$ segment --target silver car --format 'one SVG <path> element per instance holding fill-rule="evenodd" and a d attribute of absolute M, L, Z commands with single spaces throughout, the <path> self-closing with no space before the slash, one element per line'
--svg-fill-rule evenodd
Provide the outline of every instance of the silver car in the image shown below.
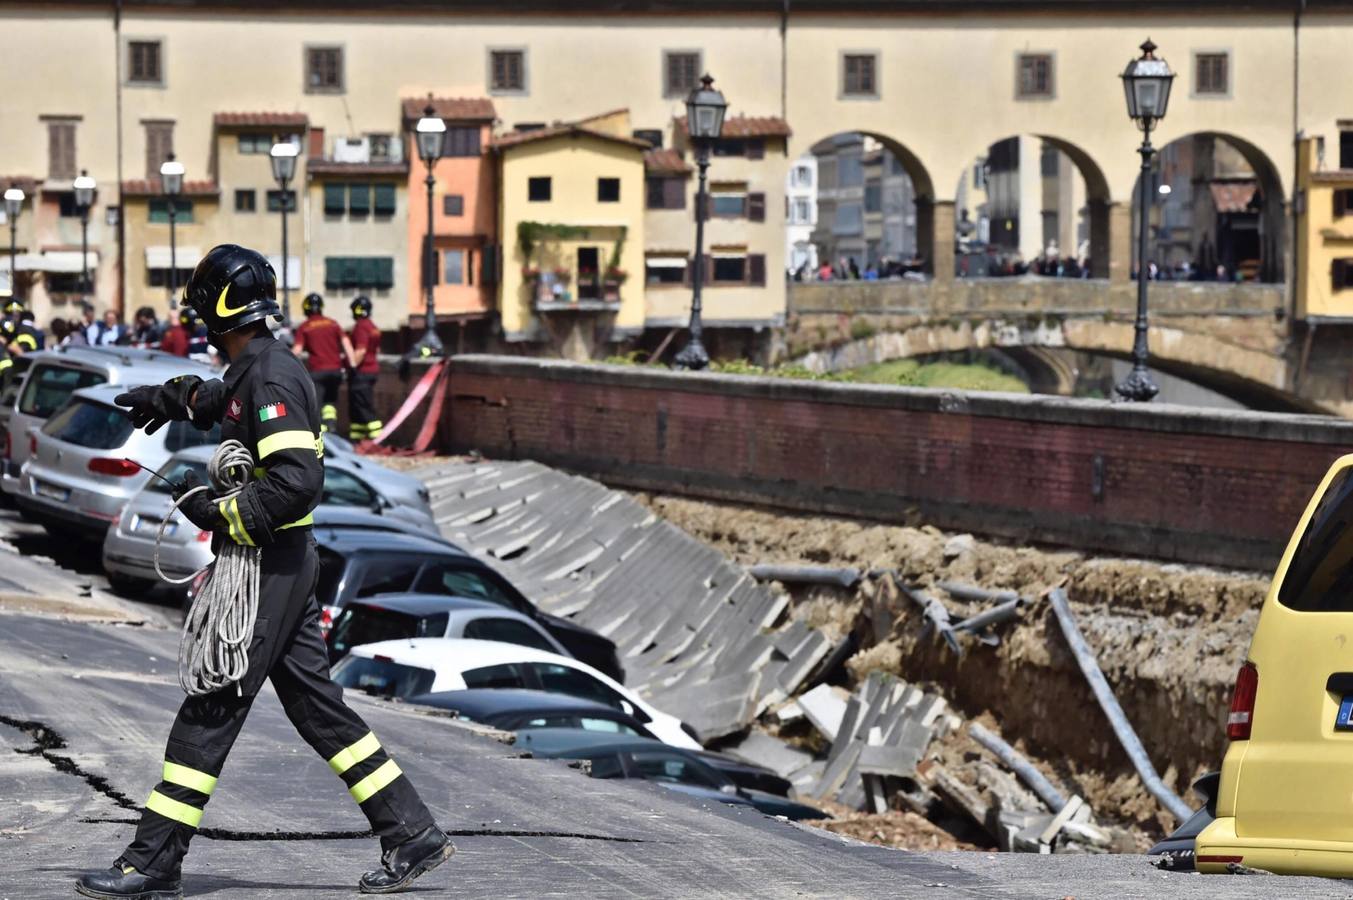
<path fill-rule="evenodd" d="M 23 490 L 21 471 L 31 449 L 31 437 L 51 415 L 58 411 L 76 390 L 101 384 L 156 385 L 180 374 L 195 374 L 205 378 L 211 377 L 213 371 L 205 365 L 169 354 L 123 347 L 98 347 L 72 346 L 26 354 L 21 359 L 25 371 L 13 380 L 0 399 L 0 422 L 4 427 L 3 456 L 0 460 L 0 488 L 5 494 L 16 495 Z"/>
<path fill-rule="evenodd" d="M 28 437 L 29 455 L 21 471 L 20 490 L 13 498 L 20 510 L 52 531 L 79 535 L 102 540 L 110 524 L 118 520 L 126 504 L 152 476 L 140 466 L 156 471 L 163 467 L 173 453 L 193 446 L 219 443 L 219 429 L 203 432 L 184 422 L 173 422 L 151 435 L 134 428 L 125 410 L 115 405 L 112 399 L 126 388 L 114 384 L 76 390 L 63 407 Z"/>
<path fill-rule="evenodd" d="M 427 500 L 418 501 L 416 492 L 422 489 L 421 482 L 358 457 L 331 453 L 326 439 L 324 491 L 316 514 L 317 522 L 326 519 L 326 511 L 360 509 L 417 529 L 437 531 Z M 126 504 L 113 528 L 108 528 L 103 543 L 103 567 L 114 587 L 124 593 L 139 593 L 158 578 L 154 568 L 154 547 L 159 528 L 173 503 L 168 485 L 152 477 Z M 160 569 L 171 578 L 183 578 L 207 565 L 213 557 L 209 535 L 176 514 L 166 526 L 160 549 Z M 176 482 L 193 469 L 205 483 L 207 463 L 215 451 L 215 443 L 183 450 L 169 459 L 160 472 L 167 481 Z M 414 503 L 408 500 L 409 491 L 415 492 Z M 393 484 L 394 494 L 385 489 Z"/>

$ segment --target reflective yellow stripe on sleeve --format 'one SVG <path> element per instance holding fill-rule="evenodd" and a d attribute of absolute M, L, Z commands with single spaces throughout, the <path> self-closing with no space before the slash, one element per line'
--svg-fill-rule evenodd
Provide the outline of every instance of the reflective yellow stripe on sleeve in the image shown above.
<path fill-rule="evenodd" d="M 272 454 L 286 449 L 310 450 L 318 455 L 322 455 L 317 439 L 313 433 L 305 430 L 290 430 L 271 434 L 259 439 L 257 447 L 257 460 L 260 462 Z"/>
<path fill-rule="evenodd" d="M 163 771 L 163 781 L 188 788 L 209 796 L 213 793 L 217 778 L 195 769 L 165 760 Z"/>
<path fill-rule="evenodd" d="M 157 791 L 152 791 L 145 805 L 147 809 L 167 818 L 197 829 L 203 814 L 203 810 L 173 799 L 162 794 Z"/>
<path fill-rule="evenodd" d="M 364 737 L 340 751 L 327 761 L 334 773 L 341 775 L 353 766 L 368 758 L 381 746 L 374 732 L 368 732 Z"/>
<path fill-rule="evenodd" d="M 37 350 L 37 340 L 33 335 L 25 333 L 18 335 L 15 341 L 19 345 L 24 346 L 31 350 Z"/>
<path fill-rule="evenodd" d="M 368 799 L 400 776 L 402 772 L 393 760 L 388 760 L 365 778 L 358 782 L 350 788 L 350 793 L 359 804 Z"/>
<path fill-rule="evenodd" d="M 238 506 L 237 498 L 233 497 L 227 500 L 218 501 L 218 507 L 229 528 L 229 535 L 235 543 L 250 546 L 257 546 L 243 525 Z"/>
<path fill-rule="evenodd" d="M 314 519 L 313 513 L 308 513 L 307 515 L 293 522 L 278 526 L 277 531 L 313 525 Z"/>

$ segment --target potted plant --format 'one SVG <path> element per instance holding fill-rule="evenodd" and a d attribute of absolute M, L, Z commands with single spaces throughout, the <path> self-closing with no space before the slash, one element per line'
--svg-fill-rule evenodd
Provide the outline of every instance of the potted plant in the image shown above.
<path fill-rule="evenodd" d="M 606 271 L 603 286 L 603 298 L 608 301 L 618 302 L 620 298 L 620 286 L 625 282 L 628 272 L 616 265 L 609 265 Z"/>

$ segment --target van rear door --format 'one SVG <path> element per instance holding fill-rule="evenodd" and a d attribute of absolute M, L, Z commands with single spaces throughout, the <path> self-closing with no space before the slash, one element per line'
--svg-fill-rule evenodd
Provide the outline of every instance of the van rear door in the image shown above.
<path fill-rule="evenodd" d="M 1353 842 L 1353 456 L 1344 456 L 1331 467 L 1298 526 L 1278 568 L 1256 628 L 1250 656 L 1259 674 L 1249 742 L 1239 767 L 1234 805 L 1237 837 Z"/>

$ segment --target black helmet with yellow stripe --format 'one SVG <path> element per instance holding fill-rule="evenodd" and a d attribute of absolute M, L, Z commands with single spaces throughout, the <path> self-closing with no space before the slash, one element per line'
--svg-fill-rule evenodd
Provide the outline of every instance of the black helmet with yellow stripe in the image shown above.
<path fill-rule="evenodd" d="M 373 310 L 373 304 L 369 297 L 365 295 L 358 295 L 349 306 L 355 318 L 369 318 Z"/>
<path fill-rule="evenodd" d="M 256 251 L 233 244 L 223 244 L 213 248 L 196 266 L 184 291 L 184 303 L 194 311 L 206 325 L 210 335 L 220 335 L 268 318 L 282 316 L 276 300 L 276 276 L 273 268 L 264 256 Z"/>
<path fill-rule="evenodd" d="M 315 292 L 311 292 L 302 300 L 302 310 L 304 314 L 309 315 L 322 313 L 324 304 L 323 297 L 319 294 Z"/>
<path fill-rule="evenodd" d="M 24 311 L 25 307 L 22 301 L 16 297 L 11 296 L 4 304 L 4 314 L 11 316 L 15 316 Z"/>

